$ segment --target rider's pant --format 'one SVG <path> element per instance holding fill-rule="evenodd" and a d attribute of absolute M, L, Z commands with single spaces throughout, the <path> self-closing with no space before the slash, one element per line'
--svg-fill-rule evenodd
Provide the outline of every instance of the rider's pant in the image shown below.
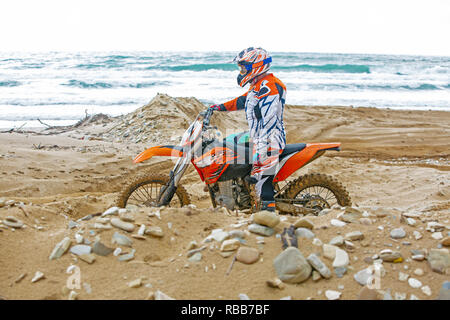
<path fill-rule="evenodd" d="M 274 203 L 274 195 L 273 180 L 277 171 L 279 162 L 279 155 L 281 154 L 282 150 L 267 147 L 266 150 L 256 150 L 254 163 L 253 165 L 252 174 L 257 180 L 255 187 L 256 194 L 262 202 L 267 202 Z"/>

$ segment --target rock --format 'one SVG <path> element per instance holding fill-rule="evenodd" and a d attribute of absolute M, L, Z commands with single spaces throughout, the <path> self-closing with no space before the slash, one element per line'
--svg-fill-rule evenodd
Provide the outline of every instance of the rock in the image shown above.
<path fill-rule="evenodd" d="M 120 220 L 122 219 L 116 218 L 112 218 L 111 221 L 111 225 L 117 228 L 127 231 L 127 232 L 131 232 L 135 229 L 135 225 L 131 223 Z"/>
<path fill-rule="evenodd" d="M 321 278 L 322 280 L 322 278 L 319 272 L 315 270 L 313 270 L 312 275 L 312 280 L 315 282 L 319 281 Z"/>
<path fill-rule="evenodd" d="M 198 243 L 194 240 L 192 241 L 188 244 L 187 250 L 189 250 L 187 251 L 198 248 Z"/>
<path fill-rule="evenodd" d="M 413 288 L 420 288 L 422 285 L 422 283 L 418 280 L 414 278 L 409 278 L 408 280 L 408 284 Z"/>
<path fill-rule="evenodd" d="M 346 225 L 346 223 L 342 221 L 335 219 L 331 219 L 330 223 L 331 223 L 332 226 L 338 227 L 342 227 Z"/>
<path fill-rule="evenodd" d="M 410 300 L 420 300 L 418 297 L 413 294 L 410 295 Z"/>
<path fill-rule="evenodd" d="M 87 245 L 76 245 L 70 248 L 70 252 L 78 256 L 85 254 L 87 254 L 91 253 L 91 247 Z"/>
<path fill-rule="evenodd" d="M 95 254 L 102 256 L 106 256 L 110 254 L 115 250 L 113 249 L 108 247 L 103 244 L 99 241 L 95 241 L 93 245 L 92 250 Z"/>
<path fill-rule="evenodd" d="M 324 244 L 322 247 L 323 251 L 323 254 L 325 258 L 332 260 L 334 260 L 336 256 L 336 250 L 339 249 L 339 248 L 333 245 L 328 244 Z"/>
<path fill-rule="evenodd" d="M 160 238 L 164 236 L 163 230 L 160 227 L 156 226 L 150 226 L 146 228 L 145 233 L 146 234 L 151 236 Z"/>
<path fill-rule="evenodd" d="M 271 228 L 257 224 L 251 224 L 248 226 L 248 230 L 253 233 L 269 237 L 273 235 L 275 231 Z"/>
<path fill-rule="evenodd" d="M 369 218 L 360 218 L 359 220 L 360 224 L 365 225 L 370 225 L 372 224 L 372 220 Z"/>
<path fill-rule="evenodd" d="M 202 253 L 200 252 L 196 252 L 196 253 L 189 257 L 188 260 L 191 262 L 200 262 L 202 258 Z"/>
<path fill-rule="evenodd" d="M 0 198 L 0 208 L 4 207 L 6 203 L 6 199 L 4 198 Z"/>
<path fill-rule="evenodd" d="M 219 253 L 223 258 L 227 258 L 235 254 L 234 253 L 233 251 L 229 251 L 227 252 L 219 252 Z"/>
<path fill-rule="evenodd" d="M 449 247 L 450 245 L 450 236 L 448 236 L 441 240 L 440 243 L 441 244 L 444 246 Z"/>
<path fill-rule="evenodd" d="M 88 254 L 83 254 L 79 256 L 80 259 L 90 264 L 91 264 L 96 261 L 95 255 L 94 255 L 90 253 Z"/>
<path fill-rule="evenodd" d="M 112 238 L 112 244 L 118 244 L 118 245 L 131 247 L 133 242 L 130 238 L 117 232 L 115 232 Z"/>
<path fill-rule="evenodd" d="M 342 278 L 347 271 L 347 268 L 345 267 L 336 267 L 338 268 L 333 268 L 335 273 L 338 278 Z"/>
<path fill-rule="evenodd" d="M 108 230 L 112 229 L 112 228 L 111 224 L 107 223 L 108 224 L 104 224 L 96 222 L 95 224 L 94 222 L 93 228 L 98 229 L 104 230 Z"/>
<path fill-rule="evenodd" d="M 175 299 L 162 292 L 158 290 L 154 293 L 154 299 L 157 300 L 175 300 Z"/>
<path fill-rule="evenodd" d="M 201 248 L 192 249 L 187 252 L 187 257 L 190 257 L 195 254 L 204 250 L 205 248 L 206 250 L 206 246 L 202 246 Z"/>
<path fill-rule="evenodd" d="M 82 244 L 84 240 L 84 237 L 80 234 L 76 233 L 78 234 L 75 234 L 75 240 L 77 244 Z"/>
<path fill-rule="evenodd" d="M 278 277 L 278 278 L 284 282 L 291 283 L 300 283 L 308 279 L 312 272 L 312 268 L 303 255 L 297 248 L 293 247 L 289 247 L 281 253 L 274 259 L 273 264 Z"/>
<path fill-rule="evenodd" d="M 312 242 L 313 245 L 320 247 L 324 244 L 323 243 L 319 238 L 314 238 Z"/>
<path fill-rule="evenodd" d="M 326 290 L 325 295 L 326 296 L 328 300 L 338 300 L 340 297 L 342 293 L 338 291 L 330 290 Z"/>
<path fill-rule="evenodd" d="M 450 266 L 450 255 L 448 249 L 431 249 L 429 254 L 427 258 L 429 266 L 433 271 L 438 273 L 443 274 L 447 273 L 448 274 Z"/>
<path fill-rule="evenodd" d="M 231 239 L 223 241 L 221 246 L 220 251 L 232 251 L 237 250 L 240 246 L 240 241 L 236 239 Z"/>
<path fill-rule="evenodd" d="M 421 233 L 417 231 L 414 231 L 413 233 L 415 240 L 419 240 L 423 237 Z"/>
<path fill-rule="evenodd" d="M 409 275 L 402 272 L 399 272 L 399 281 L 400 281 L 404 282 L 408 280 L 409 276 Z"/>
<path fill-rule="evenodd" d="M 369 267 L 364 269 L 358 272 L 354 275 L 354 280 L 358 282 L 361 286 L 365 286 L 370 283 L 369 281 L 371 280 L 372 276 L 372 272 Z"/>
<path fill-rule="evenodd" d="M 295 235 L 299 238 L 306 238 L 311 239 L 315 237 L 315 234 L 313 232 L 306 228 L 299 228 L 295 230 Z"/>
<path fill-rule="evenodd" d="M 445 226 L 437 222 L 432 221 L 427 224 L 427 226 L 426 230 L 434 232 L 443 231 L 445 228 Z"/>
<path fill-rule="evenodd" d="M 313 222 L 309 219 L 305 217 L 298 220 L 294 223 L 294 228 L 306 228 L 311 230 L 315 227 L 314 226 Z"/>
<path fill-rule="evenodd" d="M 391 238 L 396 239 L 400 239 L 405 237 L 406 236 L 406 232 L 402 229 L 404 228 L 397 228 L 392 230 L 391 229 L 390 236 Z"/>
<path fill-rule="evenodd" d="M 71 229 L 72 229 L 79 226 L 79 224 L 72 220 L 70 220 L 68 224 L 68 228 Z"/>
<path fill-rule="evenodd" d="M 260 225 L 266 226 L 270 228 L 273 228 L 280 223 L 280 218 L 277 214 L 276 212 L 272 212 L 263 210 L 264 211 L 259 211 L 254 214 L 253 217 L 253 222 Z"/>
<path fill-rule="evenodd" d="M 78 298 L 79 294 L 75 291 L 72 290 L 72 292 L 71 290 L 68 296 L 68 300 L 76 300 Z"/>
<path fill-rule="evenodd" d="M 31 281 L 33 283 L 34 283 L 40 280 L 45 278 L 45 276 L 42 272 L 38 271 L 37 271 Z"/>
<path fill-rule="evenodd" d="M 108 209 L 101 215 L 102 217 L 110 215 L 117 215 L 119 211 L 119 208 L 117 207 L 112 207 Z"/>
<path fill-rule="evenodd" d="M 438 300 L 450 300 L 450 281 L 445 281 L 442 285 L 438 296 L 437 299 Z"/>
<path fill-rule="evenodd" d="M 323 277 L 327 279 L 331 278 L 332 275 L 330 270 L 329 269 L 320 259 L 316 254 L 310 254 L 307 258 L 307 260 L 314 269 L 318 271 L 321 275 Z"/>
<path fill-rule="evenodd" d="M 432 295 L 431 288 L 428 286 L 423 286 L 421 289 L 421 290 L 425 295 L 430 296 Z"/>
<path fill-rule="evenodd" d="M 139 278 L 137 279 L 136 279 L 132 281 L 127 284 L 129 288 L 138 288 L 142 286 L 142 280 L 143 279 Z"/>
<path fill-rule="evenodd" d="M 441 232 L 436 232 L 432 233 L 431 237 L 436 240 L 440 240 L 443 239 L 443 236 Z"/>
<path fill-rule="evenodd" d="M 118 248 L 116 248 L 113 253 L 114 256 L 117 256 L 121 254 L 122 250 L 120 247 Z"/>
<path fill-rule="evenodd" d="M 12 216 L 7 216 L 7 217 L 3 219 L 3 224 L 9 227 L 18 229 L 22 228 L 24 224 L 23 223 L 22 221 Z"/>
<path fill-rule="evenodd" d="M 338 236 L 334 237 L 334 238 L 330 240 L 329 244 L 335 246 L 342 246 L 344 243 L 344 238 L 341 236 Z"/>
<path fill-rule="evenodd" d="M 130 253 L 119 256 L 118 259 L 120 261 L 129 261 L 133 259 L 134 259 L 134 254 L 136 250 L 134 249 L 132 249 Z"/>
<path fill-rule="evenodd" d="M 402 262 L 403 260 L 402 256 L 400 252 L 393 252 L 393 251 L 389 249 L 385 249 L 380 252 L 380 258 L 385 262 Z"/>
<path fill-rule="evenodd" d="M 131 223 L 135 221 L 134 215 L 130 213 L 126 212 L 122 213 L 119 213 L 119 216 L 120 220 L 127 222 L 131 222 Z"/>
<path fill-rule="evenodd" d="M 145 240 L 148 239 L 144 236 L 143 236 L 136 234 L 132 234 L 131 237 L 139 240 Z"/>
<path fill-rule="evenodd" d="M 349 263 L 349 258 L 347 252 L 344 251 L 344 250 L 337 248 L 335 258 L 332 265 L 335 268 L 346 267 Z"/>
<path fill-rule="evenodd" d="M 269 280 L 266 281 L 266 283 L 269 287 L 273 288 L 284 289 L 285 287 L 285 285 L 280 279 L 276 278 L 275 279 Z"/>
<path fill-rule="evenodd" d="M 221 229 L 214 229 L 216 230 L 212 230 L 211 234 L 204 240 L 204 242 L 208 242 L 212 240 L 214 240 L 220 243 L 229 238 L 230 237 L 229 233 L 224 231 Z"/>
<path fill-rule="evenodd" d="M 60 258 L 68 249 L 70 246 L 72 241 L 71 240 L 69 237 L 66 237 L 58 243 L 55 247 L 51 253 L 49 257 L 49 260 L 52 260 Z"/>
<path fill-rule="evenodd" d="M 416 220 L 412 218 L 407 218 L 405 219 L 407 224 L 411 226 L 415 226 L 416 224 Z"/>
<path fill-rule="evenodd" d="M 240 293 L 242 294 L 238 294 L 240 295 L 238 296 L 240 300 L 249 300 L 251 299 L 247 296 L 249 295 L 244 294 Z"/>
<path fill-rule="evenodd" d="M 145 234 L 146 226 L 143 224 L 142 223 L 137 233 L 137 235 L 142 236 Z"/>
<path fill-rule="evenodd" d="M 346 250 L 351 251 L 355 250 L 355 245 L 351 242 L 347 240 L 344 241 L 344 246 Z"/>
<path fill-rule="evenodd" d="M 246 237 L 246 233 L 244 231 L 240 230 L 232 230 L 228 232 L 230 238 L 239 238 L 244 239 Z"/>
<path fill-rule="evenodd" d="M 394 294 L 395 300 L 406 300 L 406 298 L 407 294 L 405 293 L 401 293 L 397 292 Z"/>
<path fill-rule="evenodd" d="M 418 276 L 422 276 L 424 275 L 424 271 L 422 269 L 418 268 L 416 270 L 415 268 L 414 274 Z"/>
<path fill-rule="evenodd" d="M 414 255 L 410 258 L 417 261 L 423 261 L 425 258 L 425 256 L 423 255 Z"/>
<path fill-rule="evenodd" d="M 346 239 L 348 240 L 357 241 L 355 240 L 360 240 L 364 239 L 364 234 L 362 232 L 358 231 L 352 231 L 354 232 L 347 233 L 345 236 Z"/>
<path fill-rule="evenodd" d="M 258 250 L 254 248 L 244 247 L 240 247 L 237 252 L 236 259 L 238 261 L 247 264 L 252 264 L 258 261 L 259 260 L 259 256 L 260 254 Z"/>
<path fill-rule="evenodd" d="M 378 292 L 377 290 L 371 289 L 370 289 L 366 286 L 364 286 L 360 291 L 358 295 L 358 300 L 382 300 L 382 298 Z"/>

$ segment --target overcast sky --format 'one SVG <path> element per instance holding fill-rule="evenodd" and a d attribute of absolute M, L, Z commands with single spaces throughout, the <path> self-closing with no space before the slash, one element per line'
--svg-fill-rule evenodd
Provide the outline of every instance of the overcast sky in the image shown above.
<path fill-rule="evenodd" d="M 270 52 L 281 51 L 312 52 L 408 54 L 442 55 L 450 56 L 450 0 L 311 0 L 307 1 L 283 0 L 221 0 L 161 0 L 157 1 L 143 0 L 0 0 L 0 51 L 95 50 L 119 51 L 136 50 L 165 51 L 238 51 L 249 46 L 261 46 Z"/>

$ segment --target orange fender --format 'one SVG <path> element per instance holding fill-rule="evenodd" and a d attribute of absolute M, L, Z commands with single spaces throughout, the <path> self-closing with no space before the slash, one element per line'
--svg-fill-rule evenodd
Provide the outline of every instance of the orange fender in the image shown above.
<path fill-rule="evenodd" d="M 173 146 L 168 145 L 164 146 L 158 146 L 150 148 L 144 151 L 134 158 L 133 162 L 136 163 L 142 162 L 146 160 L 150 159 L 154 156 L 165 156 L 182 157 L 183 153 L 183 152 L 182 148 L 178 146 Z"/>
<path fill-rule="evenodd" d="M 282 181 L 284 180 L 296 171 L 308 163 L 315 156 L 318 151 L 331 149 L 335 149 L 339 150 L 341 143 L 310 143 L 312 144 L 307 144 L 305 148 L 297 153 L 290 157 L 279 171 L 275 177 L 273 181 L 276 182 Z"/>

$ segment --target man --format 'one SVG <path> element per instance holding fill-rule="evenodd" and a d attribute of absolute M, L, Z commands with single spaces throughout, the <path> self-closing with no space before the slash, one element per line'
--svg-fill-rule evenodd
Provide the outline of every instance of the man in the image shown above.
<path fill-rule="evenodd" d="M 240 72 L 237 78 L 238 85 L 242 87 L 249 83 L 249 90 L 243 95 L 225 103 L 211 106 L 212 110 L 225 111 L 245 110 L 250 132 L 250 136 L 253 141 L 254 149 L 254 161 L 251 175 L 256 182 L 255 188 L 257 195 L 261 200 L 261 210 L 275 211 L 273 180 L 280 155 L 286 144 L 285 133 L 283 122 L 283 112 L 286 96 L 286 86 L 269 71 L 272 60 L 271 56 L 263 49 L 250 47 L 240 52 L 233 60 L 238 65 Z"/>

